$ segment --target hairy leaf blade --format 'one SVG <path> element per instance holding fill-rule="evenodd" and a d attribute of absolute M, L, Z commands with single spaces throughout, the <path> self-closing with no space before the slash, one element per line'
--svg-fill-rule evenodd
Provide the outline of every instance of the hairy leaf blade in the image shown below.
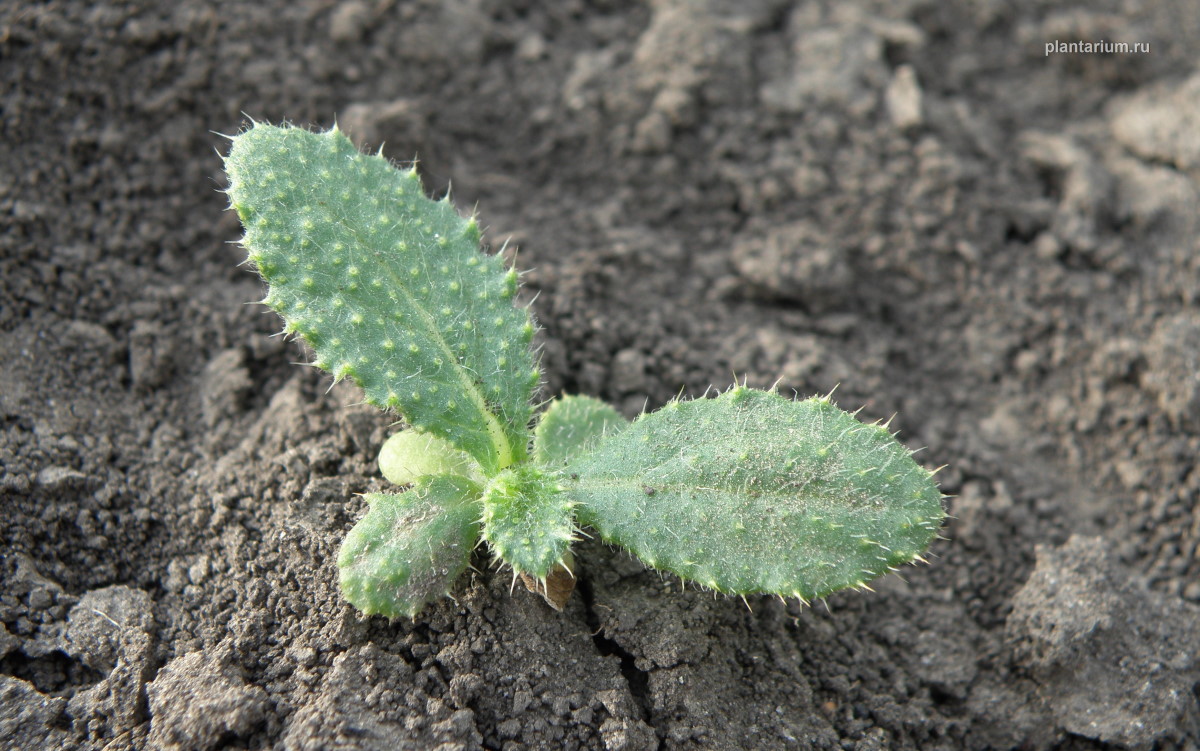
<path fill-rule="evenodd" d="M 289 331 L 299 334 L 316 350 L 317 365 L 339 378 L 350 377 L 362 386 L 370 404 L 398 409 L 415 428 L 438 435 L 473 456 L 490 472 L 525 458 L 529 437 L 530 399 L 539 376 L 528 346 L 534 332 L 529 312 L 511 305 L 517 286 L 516 271 L 506 271 L 500 258 L 479 253 L 480 232 L 475 222 L 461 218 L 448 202 L 426 199 L 415 171 L 399 171 L 381 156 L 362 155 L 338 129 L 318 134 L 297 128 L 258 124 L 236 137 L 226 161 L 231 203 L 245 226 L 244 246 L 270 289 L 264 302 L 283 316 Z"/>
<path fill-rule="evenodd" d="M 610 405 L 593 397 L 578 395 L 567 395 L 553 401 L 542 414 L 534 432 L 534 460 L 545 467 L 560 468 L 573 458 L 586 452 L 606 435 L 615 433 L 627 426 L 629 422 Z"/>
<path fill-rule="evenodd" d="M 562 493 L 555 475 L 545 473 L 529 464 L 511 468 L 491 479 L 482 496 L 483 510 L 484 538 L 497 556 L 513 567 L 515 572 L 544 581 L 553 568 L 561 562 L 575 536 L 574 513 L 575 502 Z"/>
<path fill-rule="evenodd" d="M 881 425 L 864 425 L 825 399 L 790 401 L 772 393 L 737 387 L 716 398 L 672 403 L 600 442 L 592 452 L 568 464 L 567 494 L 579 502 L 577 519 L 597 530 L 605 540 L 624 546 L 648 564 L 729 594 L 772 593 L 810 600 L 844 588 L 858 586 L 922 554 L 934 537 L 943 517 L 940 492 L 931 477 Z"/>
<path fill-rule="evenodd" d="M 415 616 L 425 605 L 448 594 L 453 583 L 467 567 L 480 533 L 478 497 L 481 488 L 461 476 L 422 477 L 409 491 L 398 494 L 367 494 L 370 510 L 348 533 L 339 551 L 338 562 L 341 588 L 348 601 L 367 615 L 381 614 L 390 618 Z"/>

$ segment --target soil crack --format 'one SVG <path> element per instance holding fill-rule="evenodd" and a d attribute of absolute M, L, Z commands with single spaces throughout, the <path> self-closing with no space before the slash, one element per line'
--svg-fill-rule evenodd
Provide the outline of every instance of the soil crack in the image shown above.
<path fill-rule="evenodd" d="M 590 582 L 585 577 L 580 577 L 578 588 L 585 607 L 586 621 L 597 649 L 602 656 L 617 656 L 620 661 L 620 669 L 640 714 L 640 718 L 662 738 L 652 720 L 651 703 L 649 692 L 648 672 L 637 667 L 636 658 L 616 641 L 605 636 L 603 627 L 594 607 L 594 596 Z"/>

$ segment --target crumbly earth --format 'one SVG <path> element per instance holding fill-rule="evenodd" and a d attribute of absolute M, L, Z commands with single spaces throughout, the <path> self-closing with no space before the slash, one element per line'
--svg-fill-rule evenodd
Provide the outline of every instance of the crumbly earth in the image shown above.
<path fill-rule="evenodd" d="M 918 1 L 626 0 L 296 0 L 132 3 L 44 1 L 0 5 L 0 623 L 0 736 L 11 749 L 770 749 L 1195 748 L 1200 742 L 1200 221 L 1200 4 L 1175 2 Z M 358 494 L 388 487 L 372 463 L 391 421 L 315 370 L 260 306 L 261 283 L 244 269 L 217 153 L 247 118 L 328 126 L 334 118 L 364 146 L 419 160 L 426 184 L 479 211 L 493 245 L 510 239 L 540 326 L 545 398 L 568 391 L 606 398 L 628 414 L 738 379 L 805 395 L 829 392 L 867 419 L 886 418 L 940 475 L 952 518 L 925 565 L 808 609 L 769 598 L 730 599 L 681 585 L 592 540 L 576 548 L 578 589 L 561 614 L 490 566 L 482 549 L 454 595 L 411 621 L 361 617 L 339 597 L 334 564 L 338 541 L 366 508 Z M 1148 42 L 1150 54 L 1044 54 L 1052 41 Z"/>

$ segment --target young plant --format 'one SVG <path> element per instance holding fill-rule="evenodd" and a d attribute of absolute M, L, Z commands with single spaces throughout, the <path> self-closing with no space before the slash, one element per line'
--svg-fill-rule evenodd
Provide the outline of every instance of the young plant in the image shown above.
<path fill-rule="evenodd" d="M 337 128 L 324 132 L 256 124 L 237 136 L 226 160 L 231 204 L 246 228 L 242 244 L 270 290 L 262 302 L 283 316 L 286 331 L 308 342 L 318 367 L 361 386 L 369 403 L 400 414 L 409 426 L 385 442 L 379 459 L 382 473 L 406 492 L 367 494 L 369 512 L 347 535 L 337 560 L 345 598 L 366 614 L 410 617 L 449 591 L 482 538 L 497 557 L 562 607 L 554 580 L 570 573 L 570 546 L 585 525 L 650 565 L 725 594 L 770 593 L 805 601 L 856 586 L 922 556 L 945 516 L 932 473 L 919 466 L 883 424 L 862 424 L 822 396 L 798 401 L 738 385 L 713 398 L 676 400 L 629 423 L 609 405 L 587 396 L 562 396 L 535 417 L 531 400 L 541 375 L 530 348 L 535 328 L 528 309 L 514 307 L 519 275 L 497 256 L 481 254 L 478 222 L 458 215 L 448 200 L 427 200 L 414 168 L 402 172 L 381 156 L 361 154 Z"/>

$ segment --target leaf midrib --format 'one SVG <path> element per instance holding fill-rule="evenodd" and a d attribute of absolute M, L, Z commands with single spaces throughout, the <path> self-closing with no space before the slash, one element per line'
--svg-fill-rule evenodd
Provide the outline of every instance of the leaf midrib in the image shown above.
<path fill-rule="evenodd" d="M 486 405 L 486 400 L 474 380 L 467 375 L 467 369 L 454 353 L 436 324 L 436 319 L 415 296 L 392 263 L 386 263 L 388 273 L 393 280 L 395 289 L 399 290 L 408 304 L 419 316 L 427 331 L 432 332 L 432 337 L 444 356 L 447 362 L 452 363 L 454 372 L 475 408 L 479 411 L 497 454 L 496 472 L 503 469 L 513 462 L 512 446 L 498 418 Z M 357 231 L 349 225 L 345 225 L 354 235 L 360 247 L 368 247 L 361 239 Z M 482 457 L 475 457 L 482 462 Z"/>

